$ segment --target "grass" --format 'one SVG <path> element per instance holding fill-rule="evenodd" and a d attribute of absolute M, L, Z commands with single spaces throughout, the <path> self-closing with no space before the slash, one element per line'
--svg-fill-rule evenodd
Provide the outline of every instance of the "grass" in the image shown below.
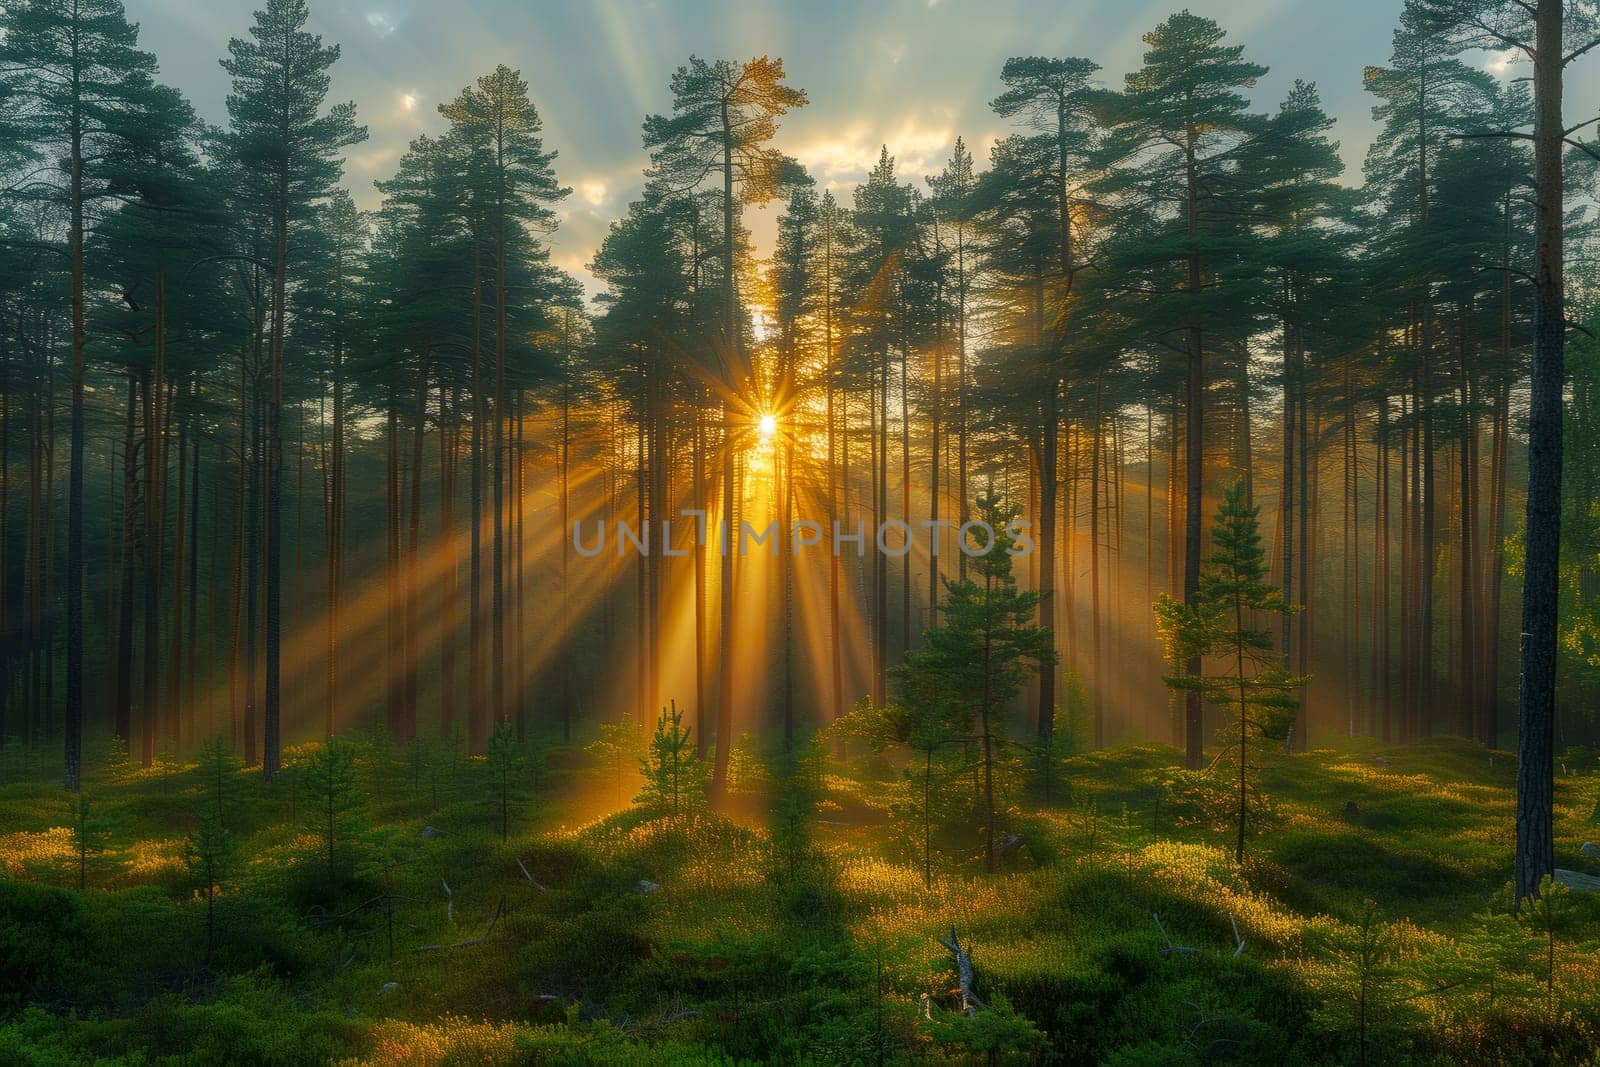
<path fill-rule="evenodd" d="M 1146 743 L 1073 758 L 1055 807 L 1017 804 L 1005 824 L 1024 839 L 993 876 L 982 873 L 960 783 L 948 787 L 931 884 L 924 885 L 919 832 L 893 761 L 829 762 L 811 815 L 774 833 L 760 776 L 752 773 L 727 816 L 696 812 L 673 818 L 615 804 L 634 790 L 578 751 L 529 747 L 504 843 L 488 767 L 443 745 L 401 754 L 369 738 L 358 743 L 358 803 L 341 816 L 332 876 L 297 749 L 277 784 L 234 771 L 224 792 L 238 860 L 218 888 L 217 934 L 207 943 L 202 892 L 185 861 L 186 840 L 214 795 L 195 766 L 173 760 L 146 771 L 106 757 L 86 777 L 99 850 L 86 857 L 86 891 L 76 891 L 79 856 L 70 804 L 43 770 L 11 752 L 0 807 L 0 1061 L 22 1063 L 658 1063 L 951 1061 L 1165 1063 L 1239 1062 L 1600 1063 L 1600 899 L 1564 893 L 1548 930 L 1508 915 L 1514 760 L 1450 738 L 1402 749 L 1366 744 L 1293 756 L 1266 751 L 1259 791 L 1266 802 L 1241 867 L 1204 787 L 1173 773 L 1175 751 Z M 1600 873 L 1578 846 L 1600 834 L 1592 819 L 1600 776 L 1570 773 L 1557 780 L 1557 865 Z M 984 1010 L 970 1019 L 954 1009 L 951 956 L 938 941 L 954 927 L 971 951 Z"/>

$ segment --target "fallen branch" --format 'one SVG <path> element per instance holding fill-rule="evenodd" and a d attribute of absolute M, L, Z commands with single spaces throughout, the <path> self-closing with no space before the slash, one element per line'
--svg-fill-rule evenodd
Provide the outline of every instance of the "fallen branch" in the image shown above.
<path fill-rule="evenodd" d="M 451 943 L 447 946 L 436 944 L 429 944 L 416 947 L 413 951 L 417 953 L 433 951 L 437 951 L 445 947 L 453 949 L 479 945 L 486 942 L 504 912 L 505 898 L 502 896 L 489 923 L 481 935 L 475 938 Z"/>
<path fill-rule="evenodd" d="M 1151 911 L 1152 918 L 1166 941 L 1166 947 L 1161 950 L 1162 956 L 1169 956 L 1176 954 L 1199 955 L 1199 950 L 1192 947 L 1175 945 L 1156 912 Z"/>
<path fill-rule="evenodd" d="M 1230 910 L 1229 916 L 1236 942 L 1236 948 L 1233 955 L 1236 959 L 1241 955 L 1245 944 L 1244 940 L 1240 934 L 1235 917 L 1234 917 Z"/>
<path fill-rule="evenodd" d="M 454 920 L 453 907 L 453 894 L 446 880 L 441 877 L 441 881 L 447 900 L 447 921 L 453 924 Z"/>
<path fill-rule="evenodd" d="M 979 1009 L 985 1006 L 972 990 L 973 980 L 973 969 L 969 951 L 960 944 L 955 927 L 952 925 L 950 940 L 937 939 L 953 955 L 957 972 L 958 984 L 957 992 L 960 998 L 961 1009 L 969 1015 L 976 1015 Z"/>
<path fill-rule="evenodd" d="M 453 949 L 478 945 L 486 941 L 503 913 L 505 901 L 501 896 L 496 910 L 484 932 L 477 938 L 452 943 L 449 947 Z"/>
<path fill-rule="evenodd" d="M 548 889 L 533 877 L 525 865 L 522 859 L 518 856 L 516 862 L 526 880 L 536 888 L 542 891 L 548 891 Z"/>

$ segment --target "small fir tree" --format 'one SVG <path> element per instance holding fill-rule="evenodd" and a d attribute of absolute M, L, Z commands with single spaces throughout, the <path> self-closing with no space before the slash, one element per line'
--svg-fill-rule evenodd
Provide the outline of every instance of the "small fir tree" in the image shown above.
<path fill-rule="evenodd" d="M 626 783 L 630 766 L 642 758 L 641 736 L 631 721 L 615 723 L 599 723 L 597 738 L 584 748 L 610 776 L 615 786 L 617 800 L 620 805 L 626 801 Z"/>
<path fill-rule="evenodd" d="M 1013 555 L 1020 554 L 1012 526 L 1016 512 L 993 495 L 978 500 L 979 514 L 995 535 L 985 550 L 970 561 L 970 579 L 945 581 L 944 624 L 926 632 L 923 649 L 908 654 L 896 682 L 912 720 L 906 731 L 925 752 L 957 729 L 978 742 L 982 780 L 979 792 L 986 870 L 994 869 L 996 812 L 995 782 L 1004 736 L 1003 710 L 1010 705 L 1031 669 L 1052 667 L 1055 661 L 1050 629 L 1034 624 L 1039 594 L 1018 589 L 1012 570 Z"/>
<path fill-rule="evenodd" d="M 1154 607 L 1160 631 L 1179 670 L 1164 679 L 1175 690 L 1200 693 L 1207 701 L 1229 710 L 1238 765 L 1236 862 L 1243 862 L 1248 809 L 1249 743 L 1253 737 L 1283 737 L 1296 704 L 1291 692 L 1306 681 L 1288 674 L 1279 664 L 1269 631 L 1254 624 L 1261 616 L 1294 612 L 1275 587 L 1266 582 L 1267 567 L 1258 529 L 1258 509 L 1249 504 L 1242 479 L 1227 489 L 1215 520 L 1213 531 L 1214 550 L 1202 571 L 1199 596 L 1191 605 L 1163 594 Z M 1222 668 L 1222 673 L 1207 674 L 1204 667 L 1208 659 Z"/>
<path fill-rule="evenodd" d="M 108 833 L 104 820 L 92 805 L 87 792 L 78 792 L 71 801 L 71 808 L 77 888 L 81 890 L 86 888 L 88 870 L 92 860 L 104 851 L 104 843 Z"/>
<path fill-rule="evenodd" d="M 354 833 L 362 799 L 357 785 L 354 754 L 349 743 L 334 737 L 316 749 L 306 763 L 305 773 L 306 791 L 310 801 L 309 818 L 323 842 L 329 882 L 335 881 L 337 847 Z"/>
<path fill-rule="evenodd" d="M 202 815 L 199 828 L 185 839 L 184 863 L 193 885 L 204 897 L 206 908 L 206 954 L 209 959 L 215 941 L 215 897 L 232 872 L 236 851 L 236 841 L 217 814 L 209 813 Z"/>
<path fill-rule="evenodd" d="M 208 811 L 208 816 L 224 829 L 228 828 L 230 811 L 238 792 L 238 774 L 243 764 L 220 735 L 205 742 L 199 755 L 197 769 L 202 789 L 202 804 Z"/>
<path fill-rule="evenodd" d="M 705 798 L 705 784 L 702 763 L 691 740 L 691 729 L 683 724 L 683 714 L 673 701 L 660 715 L 641 764 L 645 784 L 636 801 L 646 807 L 667 811 L 675 818 L 690 806 L 698 806 Z"/>
<path fill-rule="evenodd" d="M 500 839 L 504 842 L 508 839 L 510 798 L 517 776 L 523 765 L 523 757 L 510 719 L 504 719 L 497 725 L 488 745 L 487 754 L 487 764 L 493 776 L 498 797 Z"/>

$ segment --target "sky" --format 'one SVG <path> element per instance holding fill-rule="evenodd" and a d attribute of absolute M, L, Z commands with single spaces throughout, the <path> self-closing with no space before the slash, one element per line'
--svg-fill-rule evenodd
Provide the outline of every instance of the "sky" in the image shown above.
<path fill-rule="evenodd" d="M 1017 55 L 1084 56 L 1100 64 L 1102 85 L 1115 89 L 1141 59 L 1141 36 L 1179 6 L 1165 0 L 674 0 L 310 0 L 312 30 L 343 50 L 332 76 L 331 100 L 353 100 L 371 136 L 349 152 L 344 181 L 362 207 L 378 206 L 373 180 L 389 177 L 410 139 L 445 127 L 436 107 L 501 62 L 521 71 L 545 124 L 545 146 L 557 151 L 557 177 L 574 191 L 560 207 L 561 226 L 550 239 L 554 261 L 595 289 L 585 267 L 609 225 L 639 193 L 648 161 L 639 137 L 643 117 L 670 109 L 669 78 L 691 54 L 707 58 L 782 57 L 790 84 L 808 91 L 809 105 L 782 120 L 776 145 L 803 163 L 821 185 L 849 194 L 887 145 L 903 182 L 938 172 L 960 134 L 981 163 L 1008 126 L 989 109 L 1004 61 Z M 1249 58 L 1271 68 L 1251 94 L 1258 109 L 1272 110 L 1297 78 L 1318 85 L 1352 182 L 1375 129 L 1361 71 L 1387 60 L 1401 0 L 1188 0 L 1188 9 L 1217 20 Z M 230 37 L 247 34 L 256 0 L 125 0 L 129 18 L 141 24 L 141 45 L 158 56 L 162 79 L 183 91 L 207 121 L 225 123 L 228 78 L 218 64 Z M 748 219 L 759 251 L 770 241 L 774 208 Z"/>

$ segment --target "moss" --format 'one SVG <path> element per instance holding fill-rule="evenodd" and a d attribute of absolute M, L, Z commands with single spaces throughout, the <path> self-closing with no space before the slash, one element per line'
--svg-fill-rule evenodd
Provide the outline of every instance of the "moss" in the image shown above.
<path fill-rule="evenodd" d="M 1269 758 L 1264 783 L 1276 815 L 1254 829 L 1243 868 L 1204 819 L 1180 825 L 1159 786 L 1176 753 L 1149 744 L 1071 757 L 1062 806 L 1013 814 L 1028 853 L 994 876 L 983 875 L 971 826 L 952 816 L 926 887 L 917 850 L 904 849 L 895 769 L 883 763 L 830 764 L 801 846 L 777 848 L 758 812 L 747 823 L 702 813 L 671 819 L 630 808 L 569 827 L 557 822 L 609 795 L 600 772 L 557 751 L 550 762 L 564 772 L 529 790 L 505 844 L 473 795 L 484 783 L 478 762 L 442 758 L 424 796 L 379 778 L 406 770 L 405 756 L 364 745 L 360 775 L 374 802 L 352 844 L 348 876 L 330 886 L 289 794 L 242 773 L 235 798 L 241 870 L 217 895 L 220 936 L 208 952 L 196 887 L 163 860 L 191 823 L 204 786 L 194 769 L 176 764 L 158 775 L 105 764 L 89 776 L 110 837 L 87 892 L 74 892 L 70 850 L 52 846 L 68 810 L 42 771 L 0 789 L 0 1062 L 188 1061 L 444 1063 L 868 1062 L 984 1056 L 1106 1063 L 1338 1062 L 1355 1057 L 1357 972 L 1348 947 L 1365 898 L 1381 902 L 1389 948 L 1367 1012 L 1392 1059 L 1413 1062 L 1582 1060 L 1600 1040 L 1600 906 L 1582 901 L 1558 936 L 1555 990 L 1547 991 L 1544 953 L 1476 933 L 1510 873 L 1511 763 L 1474 746 L 1445 739 L 1402 751 L 1368 746 Z M 974 1025 L 954 1014 L 950 955 L 937 942 L 954 924 L 972 953 L 978 990 L 993 1012 Z M 1558 785 L 1558 850 L 1567 856 L 1590 836 L 1591 781 L 1563 778 Z M 1176 945 L 1196 951 L 1169 953 L 1154 912 Z"/>

